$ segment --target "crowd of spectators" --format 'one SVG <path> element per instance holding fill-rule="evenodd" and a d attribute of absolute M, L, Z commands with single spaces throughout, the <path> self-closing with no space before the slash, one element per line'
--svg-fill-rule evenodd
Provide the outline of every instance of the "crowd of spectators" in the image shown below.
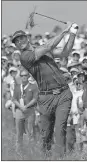
<path fill-rule="evenodd" d="M 69 131 L 69 137 L 68 146 L 69 150 L 74 148 L 74 144 L 75 142 L 79 143 L 82 150 L 83 143 L 86 143 L 87 141 L 87 92 L 87 28 L 85 27 L 86 28 L 82 31 L 78 32 L 78 33 L 76 37 L 72 51 L 69 56 L 68 58 L 64 57 L 62 58 L 64 59 L 58 58 L 56 54 L 54 59 L 60 69 L 65 77 L 67 81 L 73 96 L 70 114 L 68 118 L 67 125 L 67 131 Z M 5 92 L 9 90 L 10 88 L 10 92 L 13 93 L 14 86 L 14 81 L 15 79 L 18 84 L 21 84 L 20 72 L 21 72 L 23 68 L 20 62 L 20 57 L 21 53 L 17 48 L 13 42 L 12 44 L 11 38 L 12 40 L 12 35 L 8 36 L 4 35 L 1 40 L 1 68 L 2 66 L 1 73 L 2 84 L 4 85 Z M 50 33 L 48 32 L 47 32 L 43 35 L 39 34 L 35 36 L 34 36 L 27 31 L 26 32 L 30 42 L 33 46 L 35 48 L 46 43 L 48 40 L 52 38 L 57 34 L 61 32 L 61 28 L 56 27 L 54 31 Z M 56 48 L 56 53 L 62 48 L 67 41 L 68 39 L 68 34 L 60 43 Z M 29 81 L 31 82 L 35 82 L 32 76 L 30 74 Z M 71 129 L 73 125 L 74 127 L 75 133 L 73 138 L 72 130 Z M 10 97 L 3 92 L 5 98 L 6 98 L 7 101 Z M 12 110 L 14 119 L 14 107 Z M 71 145 L 71 137 L 73 142 Z"/>

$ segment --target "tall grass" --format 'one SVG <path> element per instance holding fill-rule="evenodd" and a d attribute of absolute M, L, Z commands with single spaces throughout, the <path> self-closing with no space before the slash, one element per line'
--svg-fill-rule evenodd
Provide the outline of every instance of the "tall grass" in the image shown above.
<path fill-rule="evenodd" d="M 24 151 L 23 156 L 22 156 L 16 152 L 16 141 L 15 128 L 14 128 L 12 115 L 10 111 L 5 109 L 4 106 L 4 102 L 2 98 L 2 160 L 7 160 L 5 161 L 10 160 L 45 160 L 43 155 L 42 154 L 40 150 L 39 145 L 37 145 L 33 142 L 28 142 L 28 139 L 26 135 L 24 135 Z M 81 152 L 79 152 L 78 147 L 72 154 L 68 154 L 67 152 L 67 154 L 63 159 L 59 159 L 57 154 L 53 151 L 53 153 L 51 159 L 47 159 L 50 160 L 87 160 L 87 148 L 85 149 Z"/>

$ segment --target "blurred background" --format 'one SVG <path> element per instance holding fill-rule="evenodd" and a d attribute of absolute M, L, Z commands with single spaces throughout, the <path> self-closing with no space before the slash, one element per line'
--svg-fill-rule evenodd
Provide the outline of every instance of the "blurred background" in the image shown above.
<path fill-rule="evenodd" d="M 87 24 L 87 18 L 86 20 L 87 10 L 87 1 L 64 1 L 66 2 L 62 1 L 2 1 L 2 35 L 5 34 L 10 34 L 20 29 L 24 30 L 27 19 L 29 15 L 33 10 L 36 5 L 36 12 L 44 14 L 55 18 L 59 20 L 61 20 L 75 22 L 79 25 Z M 34 29 L 33 27 L 33 34 L 36 33 L 38 34 L 38 31 L 42 34 L 47 31 L 49 31 L 50 32 L 53 28 L 54 26 L 59 24 L 62 28 L 66 27 L 60 23 L 58 23 L 55 21 L 45 18 L 44 18 L 37 15 L 35 17 L 35 23 L 38 24 Z"/>

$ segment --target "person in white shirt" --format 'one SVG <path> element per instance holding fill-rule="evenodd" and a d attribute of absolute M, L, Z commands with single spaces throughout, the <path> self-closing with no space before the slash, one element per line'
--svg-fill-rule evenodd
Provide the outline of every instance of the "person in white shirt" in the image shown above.
<path fill-rule="evenodd" d="M 14 120 L 15 118 L 15 106 L 13 102 L 12 101 L 14 90 L 15 82 L 16 82 L 15 78 L 17 73 L 17 69 L 15 67 L 11 67 L 9 70 L 9 75 L 5 78 L 4 79 L 4 85 L 6 85 L 7 89 L 6 87 L 6 92 L 5 93 L 6 99 L 5 108 L 7 109 L 11 109 L 13 116 Z"/>
<path fill-rule="evenodd" d="M 1 61 L 1 66 L 2 68 L 1 73 L 2 83 L 3 81 L 3 80 L 6 75 L 7 70 L 7 66 L 8 58 L 6 56 L 2 56 Z"/>
<path fill-rule="evenodd" d="M 12 55 L 12 58 L 14 66 L 18 67 L 16 66 L 20 65 L 20 58 L 21 52 L 19 50 L 15 50 Z"/>

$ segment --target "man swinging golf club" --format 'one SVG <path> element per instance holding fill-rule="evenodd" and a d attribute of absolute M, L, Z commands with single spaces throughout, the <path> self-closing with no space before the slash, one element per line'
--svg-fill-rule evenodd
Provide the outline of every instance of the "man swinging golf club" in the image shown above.
<path fill-rule="evenodd" d="M 37 82 L 40 91 L 38 101 L 39 107 L 38 111 L 40 112 L 40 128 L 42 143 L 42 149 L 45 154 L 47 154 L 51 149 L 52 141 L 53 139 L 54 127 L 55 125 L 55 138 L 56 142 L 55 146 L 55 150 L 60 157 L 63 156 L 66 150 L 66 132 L 67 120 L 68 116 L 71 106 L 72 95 L 69 88 L 67 83 L 61 72 L 55 62 L 53 58 L 53 57 L 55 53 L 55 48 L 66 34 L 68 33 L 69 34 L 69 38 L 63 49 L 58 53 L 56 54 L 60 57 L 68 57 L 72 49 L 78 28 L 78 24 L 72 23 L 74 24 L 69 25 L 67 29 L 63 31 L 64 32 L 60 35 L 55 36 L 54 38 L 50 40 L 44 45 L 38 47 L 38 48 L 34 49 L 29 42 L 26 35 L 24 31 L 18 31 L 14 33 L 12 41 L 22 53 L 20 59 L 21 63 L 32 75 Z"/>

